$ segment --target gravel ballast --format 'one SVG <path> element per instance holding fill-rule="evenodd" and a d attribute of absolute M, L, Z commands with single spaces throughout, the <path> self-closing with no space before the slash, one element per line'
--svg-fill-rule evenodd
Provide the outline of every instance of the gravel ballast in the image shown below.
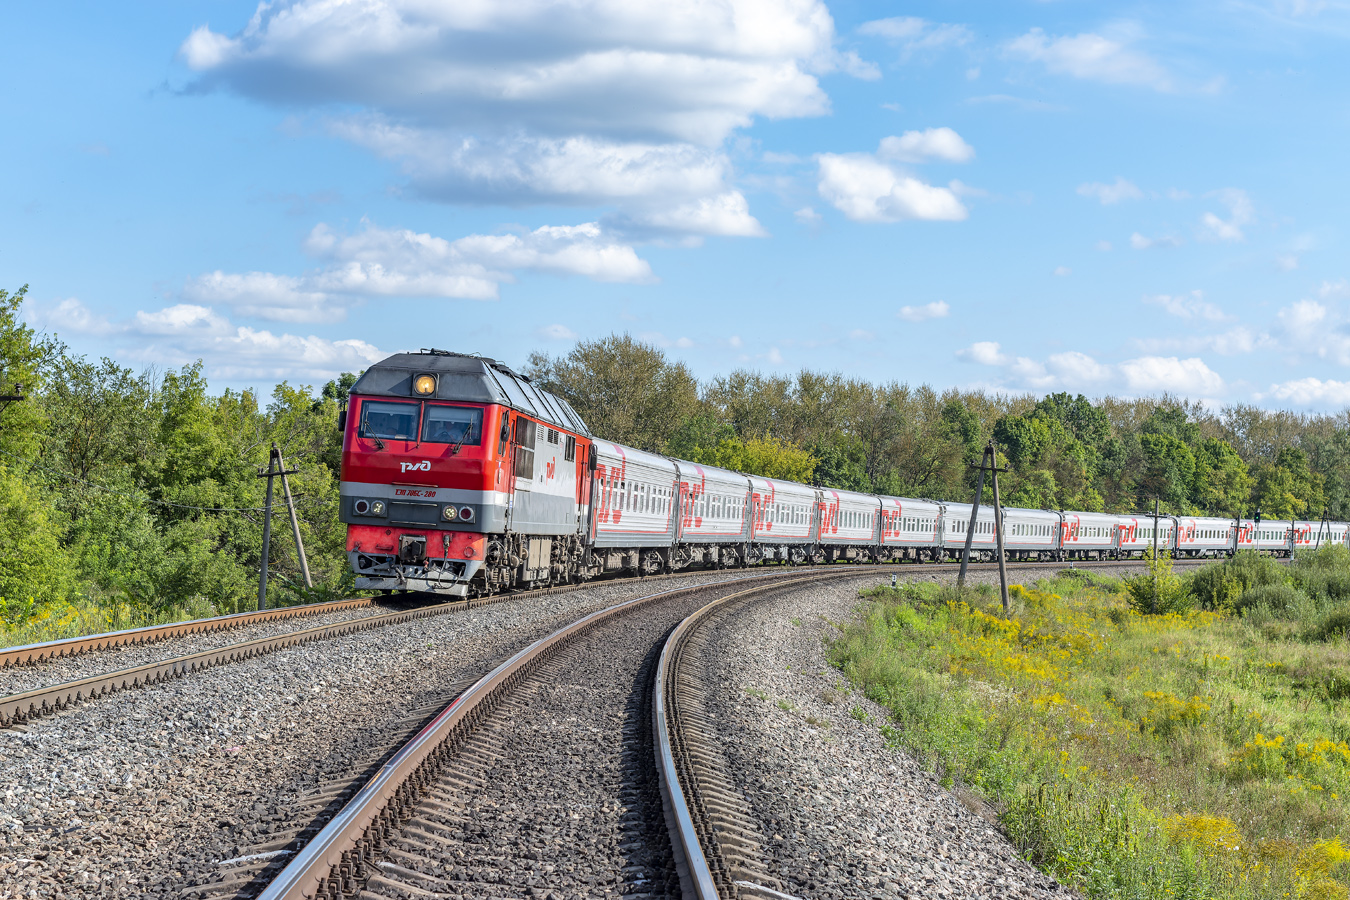
<path fill-rule="evenodd" d="M 510 601 L 306 645 L 144 689 L 127 691 L 30 724 L 28 733 L 0 732 L 0 897 L 177 896 L 191 886 L 209 881 L 222 862 L 258 843 L 275 826 L 277 798 L 298 793 L 385 745 L 384 729 L 407 709 L 440 697 L 448 686 L 479 675 L 506 656 L 585 612 L 655 592 L 758 574 L 724 572 L 647 583 L 622 581 Z"/>
<path fill-rule="evenodd" d="M 151 643 L 131 644 L 0 670 L 0 697 L 113 672 L 252 640 L 384 614 L 394 610 L 378 605 L 255 623 L 218 631 L 182 635 Z"/>
<path fill-rule="evenodd" d="M 767 868 L 780 879 L 787 894 L 802 898 L 929 898 L 940 897 L 1072 898 L 1076 895 L 1024 862 L 997 829 L 940 786 L 931 772 L 902 752 L 887 748 L 875 722 L 886 721 L 887 711 L 855 693 L 846 697 L 839 673 L 826 662 L 822 640 L 859 609 L 861 583 L 854 581 L 792 588 L 759 603 L 747 603 L 718 620 L 709 647 L 707 707 L 731 774 L 766 837 Z M 859 722 L 849 713 L 857 705 L 869 712 L 872 722 Z M 989 574 L 972 573 L 970 581 L 989 580 Z M 889 576 L 879 576 L 873 584 L 889 583 Z"/>

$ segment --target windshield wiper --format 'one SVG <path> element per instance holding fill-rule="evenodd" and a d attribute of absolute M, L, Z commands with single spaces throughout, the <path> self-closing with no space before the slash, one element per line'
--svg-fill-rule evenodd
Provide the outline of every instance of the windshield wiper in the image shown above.
<path fill-rule="evenodd" d="M 471 430 L 471 423 L 466 423 L 460 439 L 454 446 L 452 450 L 452 456 L 457 455 L 464 445 Z"/>

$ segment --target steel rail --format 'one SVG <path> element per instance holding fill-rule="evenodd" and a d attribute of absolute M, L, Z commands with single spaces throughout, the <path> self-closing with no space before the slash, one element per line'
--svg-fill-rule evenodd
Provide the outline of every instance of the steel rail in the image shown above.
<path fill-rule="evenodd" d="M 590 614 L 529 645 L 477 681 L 402 748 L 381 769 L 293 859 L 258 896 L 258 900 L 334 900 L 358 889 L 358 883 L 375 863 L 375 857 L 385 840 L 414 809 L 419 791 L 434 780 L 435 774 L 469 736 L 470 730 L 490 714 L 512 689 L 565 647 L 603 622 L 659 601 L 748 581 L 768 581 L 731 595 L 739 596 L 796 582 L 868 574 L 864 572 L 805 573 L 788 571 L 677 588 L 625 601 Z"/>
<path fill-rule="evenodd" d="M 124 646 L 153 643 L 177 636 L 222 631 L 260 622 L 323 614 L 330 612 L 372 606 L 373 598 L 354 598 L 343 600 L 278 608 L 272 610 L 245 612 L 156 626 L 150 626 L 31 644 L 0 649 L 0 670 Z"/>
<path fill-rule="evenodd" d="M 78 702 L 178 678 L 219 665 L 241 661 L 311 642 L 435 616 L 498 601 L 494 598 L 452 602 L 351 620 L 238 643 L 65 683 L 40 688 L 0 698 L 0 727 L 19 725 L 63 710 Z"/>
<path fill-rule="evenodd" d="M 722 896 L 737 897 L 737 886 L 753 888 L 757 893 L 781 897 L 789 896 L 759 885 L 734 880 L 717 844 L 712 817 L 704 805 L 694 758 L 682 734 L 686 726 L 678 698 L 678 683 L 684 651 L 691 638 L 713 614 L 734 600 L 743 599 L 750 590 L 718 598 L 690 615 L 671 631 L 662 649 L 655 676 L 652 703 L 654 751 L 658 780 L 672 845 L 680 868 L 683 893 L 686 900 L 721 900 Z M 724 896 L 718 882 L 724 883 L 727 889 Z M 781 583 L 763 589 L 782 588 Z"/>

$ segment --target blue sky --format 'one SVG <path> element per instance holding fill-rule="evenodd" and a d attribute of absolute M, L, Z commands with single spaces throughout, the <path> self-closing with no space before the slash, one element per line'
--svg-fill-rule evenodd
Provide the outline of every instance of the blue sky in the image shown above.
<path fill-rule="evenodd" d="M 1168 390 L 1204 401 L 1335 411 L 1350 405 L 1350 264 L 1347 253 L 1350 7 L 1312 0 L 1107 4 L 1076 2 L 831 3 L 793 0 L 652 3 L 520 0 L 294 0 L 269 4 L 175 1 L 136 4 L 10 4 L 4 15 L 0 216 L 0 287 L 30 284 L 29 319 L 83 353 L 164 368 L 203 359 L 215 387 L 319 382 L 397 351 L 435 345 L 521 363 L 533 348 L 561 354 L 575 342 L 625 330 L 661 346 L 704 378 L 743 366 L 781 373 L 810 368 L 877 380 L 1017 391 L 1141 395 Z"/>

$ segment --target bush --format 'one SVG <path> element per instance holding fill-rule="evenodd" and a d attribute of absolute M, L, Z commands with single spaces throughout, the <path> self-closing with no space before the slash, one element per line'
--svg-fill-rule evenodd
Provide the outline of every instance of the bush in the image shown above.
<path fill-rule="evenodd" d="M 1289 567 L 1289 571 L 1295 583 L 1310 597 L 1322 605 L 1350 602 L 1350 548 L 1340 545 L 1326 545 L 1316 550 L 1299 552 Z"/>
<path fill-rule="evenodd" d="M 1146 574 L 1124 578 L 1126 598 L 1130 606 L 1137 612 L 1143 614 L 1163 614 L 1184 612 L 1193 606 L 1194 600 L 1186 580 L 1174 574 L 1169 552 L 1160 550 L 1157 559 L 1153 558 L 1151 547 L 1145 553 L 1148 569 Z"/>
<path fill-rule="evenodd" d="M 1306 596 L 1288 582 L 1256 586 L 1244 592 L 1232 603 L 1231 608 L 1239 614 L 1245 616 L 1258 607 L 1280 617 L 1286 617 L 1305 601 Z"/>
<path fill-rule="evenodd" d="M 1284 567 L 1272 557 L 1263 556 L 1254 551 L 1244 550 L 1227 560 L 1206 566 L 1190 577 L 1190 590 L 1202 607 L 1213 610 L 1236 609 L 1240 596 L 1254 587 L 1278 585 L 1288 581 L 1288 575 Z"/>
<path fill-rule="evenodd" d="M 1344 636 L 1350 633 L 1350 607 L 1345 607 L 1331 611 L 1307 634 L 1310 639 L 1325 641 Z"/>

